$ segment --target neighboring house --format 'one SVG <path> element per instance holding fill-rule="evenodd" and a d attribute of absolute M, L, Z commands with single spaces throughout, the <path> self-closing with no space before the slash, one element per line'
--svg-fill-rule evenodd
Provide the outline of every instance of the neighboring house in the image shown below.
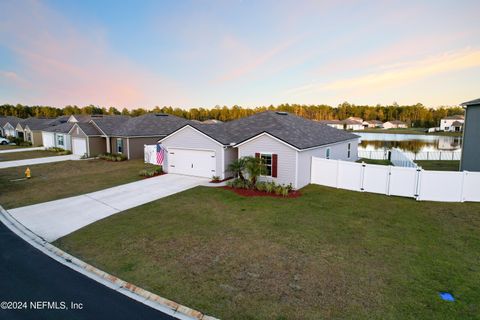
<path fill-rule="evenodd" d="M 53 126 L 68 122 L 68 116 L 62 116 L 57 118 L 39 118 L 31 117 L 23 120 L 18 124 L 16 130 L 20 137 L 23 133 L 23 139 L 26 141 L 31 142 L 33 146 L 37 147 L 43 145 L 43 138 L 42 131 L 47 128 Z"/>
<path fill-rule="evenodd" d="M 358 122 L 363 123 L 364 120 L 362 118 L 358 117 L 350 117 L 345 120 L 350 120 Z"/>
<path fill-rule="evenodd" d="M 222 179 L 232 176 L 227 167 L 238 158 L 249 156 L 262 158 L 267 166 L 267 174 L 259 180 L 271 180 L 281 184 L 290 184 L 297 189 L 307 185 L 310 181 L 311 157 L 317 157 L 356 161 L 359 136 L 344 131 L 335 129 L 321 123 L 283 112 L 266 111 L 244 118 L 229 122 L 216 124 L 201 124 L 190 122 L 159 141 L 167 151 L 163 166 L 166 172 L 206 177 L 218 176 Z"/>
<path fill-rule="evenodd" d="M 106 152 L 125 155 L 129 159 L 136 159 L 143 158 L 144 154 L 144 145 L 149 144 L 154 144 L 160 139 L 175 131 L 186 124 L 188 120 L 173 115 L 158 113 L 150 113 L 137 117 L 113 116 L 100 118 L 96 119 L 92 118 L 91 123 L 96 126 L 106 139 Z"/>
<path fill-rule="evenodd" d="M 106 139 L 103 135 L 94 124 L 90 123 L 76 122 L 78 123 L 73 123 L 72 127 L 68 133 L 71 138 L 71 149 L 72 153 L 77 155 L 89 157 L 93 157 L 106 152 Z"/>
<path fill-rule="evenodd" d="M 403 128 L 407 128 L 408 126 L 406 123 L 398 120 L 391 120 L 393 121 L 388 121 L 384 123 L 383 124 L 383 128 L 386 129 Z"/>
<path fill-rule="evenodd" d="M 463 115 L 455 115 L 444 118 L 443 117 L 440 121 L 440 130 L 443 131 L 459 132 L 462 131 L 463 127 L 463 122 L 464 124 L 465 119 Z"/>
<path fill-rule="evenodd" d="M 378 120 L 367 120 L 369 121 L 365 121 L 362 123 L 364 127 L 369 128 L 382 128 L 383 126 L 383 122 Z"/>
<path fill-rule="evenodd" d="M 0 136 L 7 137 L 11 137 L 9 136 L 15 137 L 16 133 L 15 128 L 17 125 L 22 119 L 14 116 L 0 116 Z"/>
<path fill-rule="evenodd" d="M 209 120 L 205 120 L 201 123 L 208 124 L 212 124 L 221 123 L 224 121 L 213 119 L 207 119 Z"/>
<path fill-rule="evenodd" d="M 69 133 L 75 123 L 67 122 L 68 123 L 63 123 L 55 126 L 51 126 L 46 128 L 42 130 L 42 138 L 44 147 L 49 148 L 54 147 L 61 148 L 67 150 L 72 150 L 71 145 L 71 137 Z"/>
<path fill-rule="evenodd" d="M 340 130 L 344 129 L 344 123 L 342 121 L 333 119 L 335 120 L 319 120 L 318 122 Z"/>
<path fill-rule="evenodd" d="M 460 166 L 460 170 L 471 171 L 480 171 L 480 150 L 479 146 L 480 136 L 480 99 L 470 101 L 460 104 L 466 109 L 465 116 L 462 146 L 462 153 Z"/>
<path fill-rule="evenodd" d="M 352 117 L 342 121 L 344 125 L 344 129 L 347 130 L 364 130 L 363 121 L 356 120 L 352 119 L 355 117 Z M 361 118 L 356 118 L 359 119 Z"/>

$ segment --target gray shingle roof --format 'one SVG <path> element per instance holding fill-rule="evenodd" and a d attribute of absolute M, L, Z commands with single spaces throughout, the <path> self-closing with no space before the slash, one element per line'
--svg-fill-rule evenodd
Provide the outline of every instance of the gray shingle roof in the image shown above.
<path fill-rule="evenodd" d="M 130 118 L 120 126 L 111 131 L 111 135 L 126 136 L 165 136 L 175 131 L 188 123 L 188 120 L 173 115 L 161 114 L 157 114 L 149 113 L 141 116 Z"/>
<path fill-rule="evenodd" d="M 461 106 L 468 106 L 466 107 L 473 105 L 480 105 L 480 98 L 473 100 L 462 103 Z"/>
<path fill-rule="evenodd" d="M 42 130 L 47 132 L 64 133 L 68 133 L 71 129 L 73 127 L 74 123 L 72 123 L 66 122 L 68 123 L 64 123 L 57 125 L 48 127 Z"/>
<path fill-rule="evenodd" d="M 0 127 L 2 127 L 9 123 L 14 127 L 16 127 L 16 125 L 23 119 L 13 116 L 0 116 Z"/>
<path fill-rule="evenodd" d="M 79 126 L 82 131 L 88 136 L 99 136 L 103 134 L 91 123 L 87 123 L 79 122 L 75 124 L 75 125 Z"/>
<path fill-rule="evenodd" d="M 30 130 L 42 130 L 53 125 L 60 124 L 61 122 L 59 119 L 55 118 L 41 118 L 29 117 L 31 118 L 24 119 L 20 122 L 23 129 L 27 126 L 28 126 Z"/>
<path fill-rule="evenodd" d="M 248 117 L 229 122 L 216 124 L 208 124 L 188 123 L 193 127 L 225 145 L 229 145 L 232 143 L 238 144 L 265 132 L 299 149 L 304 149 L 352 139 L 360 137 L 357 135 L 333 128 L 324 124 L 284 112 L 266 111 L 267 112 L 258 113 Z"/>
<path fill-rule="evenodd" d="M 448 116 L 442 119 L 447 119 L 460 120 L 464 120 L 464 115 L 451 115 L 453 116 Z"/>
<path fill-rule="evenodd" d="M 95 123 L 106 135 L 113 135 L 118 134 L 116 133 L 120 131 L 120 128 L 124 123 L 130 119 L 130 117 L 126 116 L 103 116 L 101 117 L 92 117 L 91 122 Z"/>

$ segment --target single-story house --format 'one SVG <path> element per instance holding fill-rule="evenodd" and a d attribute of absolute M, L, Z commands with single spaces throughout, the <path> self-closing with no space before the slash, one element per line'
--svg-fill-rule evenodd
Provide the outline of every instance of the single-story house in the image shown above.
<path fill-rule="evenodd" d="M 7 137 L 16 137 L 16 133 L 15 128 L 17 125 L 22 119 L 14 116 L 0 116 L 0 136 Z"/>
<path fill-rule="evenodd" d="M 357 148 L 359 140 L 359 136 L 332 127 L 285 112 L 266 111 L 244 118 L 225 123 L 211 124 L 188 123 L 159 141 L 166 150 L 166 155 L 163 165 L 165 171 L 172 173 L 206 177 L 218 176 L 222 179 L 232 176 L 228 170 L 229 164 L 238 158 L 249 156 L 262 158 L 267 165 L 267 173 L 259 179 L 264 180 L 270 180 L 280 184 L 291 184 L 296 190 L 310 183 L 311 160 L 313 156 L 318 157 L 351 161 L 357 161 Z"/>
<path fill-rule="evenodd" d="M 378 120 L 368 120 L 363 122 L 364 127 L 369 128 L 382 128 L 383 126 L 383 122 Z"/>
<path fill-rule="evenodd" d="M 363 118 L 357 117 L 349 117 L 345 120 L 352 120 L 358 122 L 363 123 L 364 119 L 363 121 Z"/>
<path fill-rule="evenodd" d="M 344 129 L 347 130 L 364 130 L 363 121 L 364 120 L 360 121 L 352 119 L 353 117 L 347 119 L 342 121 L 344 125 Z"/>
<path fill-rule="evenodd" d="M 384 123 L 383 124 L 383 128 L 387 129 L 398 128 L 407 128 L 408 126 L 406 123 L 398 120 L 390 120 L 392 121 L 388 121 Z"/>
<path fill-rule="evenodd" d="M 16 129 L 19 136 L 23 135 L 23 139 L 32 143 L 33 146 L 37 147 L 43 145 L 43 138 L 42 131 L 47 128 L 53 126 L 68 122 L 68 116 L 62 116 L 57 118 L 39 118 L 31 117 L 23 120 L 18 124 Z"/>
<path fill-rule="evenodd" d="M 73 124 L 68 134 L 71 138 L 71 149 L 72 153 L 77 155 L 89 157 L 93 157 L 106 152 L 106 139 L 96 126 L 90 122 L 88 123 L 78 122 Z"/>
<path fill-rule="evenodd" d="M 319 120 L 318 122 L 340 130 L 344 129 L 344 124 L 342 121 L 334 119 L 335 120 Z"/>
<path fill-rule="evenodd" d="M 458 132 L 462 131 L 463 127 L 463 124 L 465 120 L 464 115 L 455 115 L 444 118 L 443 117 L 440 121 L 440 130 L 443 131 L 447 131 Z"/>
<path fill-rule="evenodd" d="M 480 172 L 480 150 L 479 146 L 480 136 L 480 99 L 470 101 L 461 104 L 465 109 L 465 118 L 463 134 L 462 148 L 462 152 L 460 166 L 460 170 Z"/>
<path fill-rule="evenodd" d="M 44 147 L 49 148 L 54 147 L 61 148 L 67 150 L 72 150 L 71 143 L 71 137 L 69 133 L 75 123 L 67 122 L 68 123 L 63 123 L 55 126 L 51 126 L 43 129 L 42 134 L 42 138 Z"/>
<path fill-rule="evenodd" d="M 141 159 L 144 155 L 144 146 L 148 144 L 154 144 L 160 139 L 175 131 L 187 123 L 189 120 L 172 115 L 160 113 L 151 113 L 136 117 L 114 116 L 99 118 L 92 118 L 91 122 L 106 139 L 106 152 L 125 155 L 129 159 Z"/>

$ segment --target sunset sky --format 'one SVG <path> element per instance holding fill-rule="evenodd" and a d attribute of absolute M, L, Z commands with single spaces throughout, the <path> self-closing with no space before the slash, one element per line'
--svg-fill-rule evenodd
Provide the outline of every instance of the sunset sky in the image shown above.
<path fill-rule="evenodd" d="M 175 1 L 84 1 L 34 1 L 0 0 L 0 103 L 61 106 L 72 104 L 83 106 L 89 104 L 122 108 L 165 106 L 192 107 L 238 104 L 247 107 L 282 103 L 323 104 L 336 105 L 344 101 L 359 104 L 411 104 L 420 102 L 428 106 L 451 105 L 480 97 L 480 1 L 353 1 L 241 1 Z"/>

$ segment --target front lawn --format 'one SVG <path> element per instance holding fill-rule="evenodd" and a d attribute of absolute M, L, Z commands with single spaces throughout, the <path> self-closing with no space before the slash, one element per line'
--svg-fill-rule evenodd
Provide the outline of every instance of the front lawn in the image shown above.
<path fill-rule="evenodd" d="M 454 160 L 437 160 L 427 160 L 423 161 L 417 160 L 416 163 L 424 169 L 427 170 L 448 171 L 459 171 L 460 163 L 460 161 Z"/>
<path fill-rule="evenodd" d="M 78 161 L 67 161 L 30 166 L 32 178 L 28 180 L 12 181 L 23 177 L 26 167 L 19 167 L 4 169 L 0 169 L 0 205 L 9 208 L 13 208 L 83 194 L 134 181 L 141 179 L 138 172 L 146 166 L 142 160 L 134 160 L 118 162 L 112 162 L 101 160 L 82 160 Z"/>
<path fill-rule="evenodd" d="M 27 148 L 31 148 L 31 146 L 27 146 L 11 145 L 0 145 L 0 150 L 7 150 L 14 149 Z"/>
<path fill-rule="evenodd" d="M 7 153 L 0 153 L 0 161 L 9 161 L 20 160 L 38 158 L 46 157 L 57 156 L 57 153 L 55 152 L 44 150 L 35 150 L 33 151 L 9 152 Z"/>
<path fill-rule="evenodd" d="M 356 192 L 312 185 L 301 190 L 302 197 L 291 199 L 263 197 L 247 198 L 221 188 L 198 187 L 115 215 L 88 226 L 56 241 L 56 245 L 98 267 L 165 297 L 223 319 L 474 319 L 480 315 L 480 204 L 420 202 L 411 199 Z M 442 301 L 437 293 L 441 291 L 451 292 L 457 300 L 453 302 Z"/>

